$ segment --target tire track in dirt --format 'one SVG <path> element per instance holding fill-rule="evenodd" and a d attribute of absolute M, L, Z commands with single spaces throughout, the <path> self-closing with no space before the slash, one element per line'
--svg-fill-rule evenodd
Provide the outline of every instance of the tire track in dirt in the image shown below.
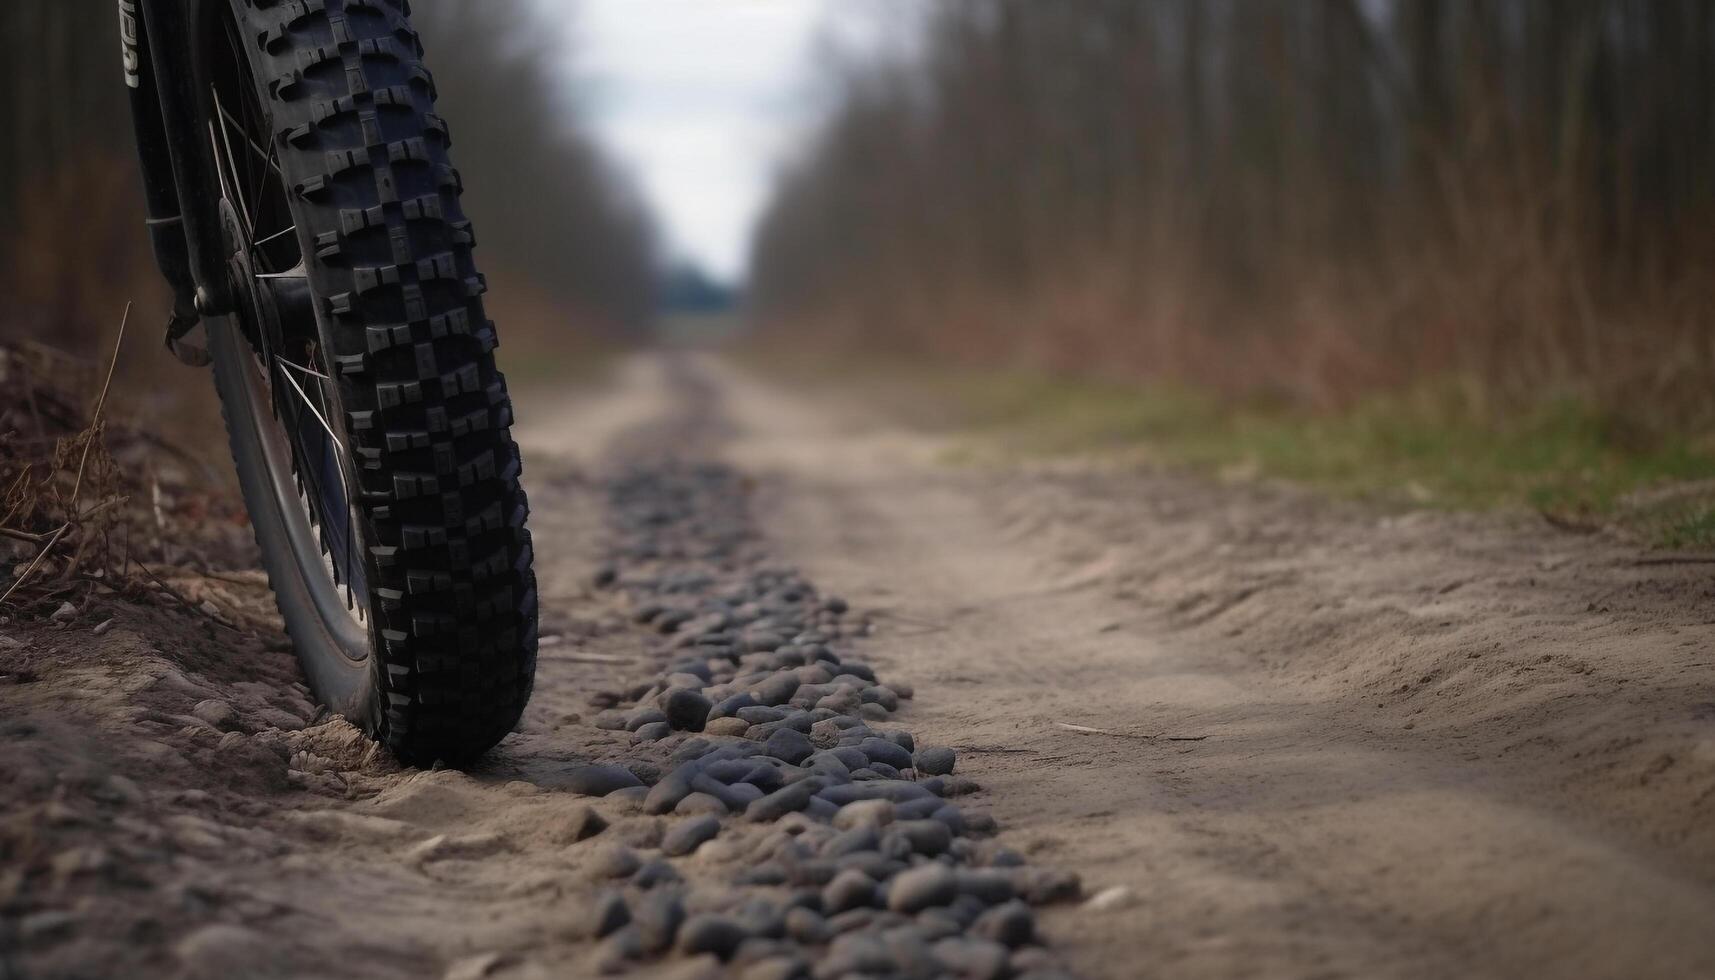
<path fill-rule="evenodd" d="M 965 748 L 968 771 L 993 790 L 995 811 L 1025 853 L 1083 873 L 1090 888 L 1127 885 L 1138 902 L 1120 914 L 1051 913 L 1046 920 L 1084 973 L 1126 978 L 1143 962 L 1158 976 L 1682 976 L 1715 973 L 1715 719 L 1708 581 L 1694 569 L 1640 567 L 1624 543 L 1558 533 L 1504 517 L 1383 513 L 1274 487 L 1237 487 L 1092 463 L 945 466 L 946 444 L 875 410 L 708 362 L 735 428 L 727 456 L 758 479 L 776 548 L 823 583 L 883 612 L 872 659 L 910 672 L 922 696 L 921 735 Z"/>

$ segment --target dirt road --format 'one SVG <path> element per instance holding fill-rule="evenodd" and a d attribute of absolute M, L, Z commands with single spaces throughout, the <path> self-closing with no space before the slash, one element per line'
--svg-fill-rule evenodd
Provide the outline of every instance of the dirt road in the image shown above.
<path fill-rule="evenodd" d="M 1267 486 L 1229 486 L 1086 463 L 947 465 L 945 443 L 880 410 L 765 380 L 708 357 L 679 368 L 641 356 L 587 393 L 535 392 L 520 404 L 544 608 L 541 680 L 524 724 L 479 772 L 402 773 L 296 691 L 253 576 L 181 582 L 240 628 L 128 608 L 97 638 L 84 618 L 62 628 L 0 626 L 0 857 L 0 976 L 149 975 L 577 976 L 610 965 L 585 937 L 593 865 L 589 801 L 569 791 L 569 775 L 590 762 L 651 760 L 626 732 L 598 728 L 586 698 L 661 667 L 621 599 L 595 588 L 608 470 L 655 425 L 686 411 L 687 378 L 698 390 L 694 436 L 675 435 L 677 452 L 730 465 L 751 482 L 751 512 L 773 553 L 874 619 L 861 651 L 879 674 L 917 689 L 897 718 L 924 743 L 950 746 L 1002 828 L 998 841 L 1038 864 L 1077 872 L 1096 900 L 1042 909 L 1039 928 L 1074 973 L 1095 977 L 1713 976 L 1715 961 L 1715 597 L 1706 566 L 1650 564 L 1621 542 L 1555 532 L 1525 519 L 1380 512 Z M 659 845 L 660 821 L 601 801 L 594 806 L 608 832 L 642 848 Z M 709 846 L 678 866 L 693 881 L 743 857 Z"/>

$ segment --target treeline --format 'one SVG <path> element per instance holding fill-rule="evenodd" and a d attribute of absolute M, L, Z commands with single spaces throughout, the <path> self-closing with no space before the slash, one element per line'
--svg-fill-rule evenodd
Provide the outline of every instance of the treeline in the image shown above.
<path fill-rule="evenodd" d="M 892 351 L 1189 381 L 1235 395 L 1334 405 L 1375 390 L 1456 377 L 1478 398 L 1515 401 L 1563 391 L 1660 421 L 1715 418 L 1715 3 L 1702 0 L 1084 0 L 944 0 L 931 8 L 922 42 L 911 54 L 841 69 L 837 102 L 804 153 L 787 170 L 753 247 L 755 306 L 777 334 Z"/>
<path fill-rule="evenodd" d="M 549 22 L 527 0 L 420 0 L 412 5 L 455 143 L 453 153 L 468 186 L 465 202 L 478 234 L 478 264 L 491 278 L 490 306 L 505 340 L 571 341 L 579 335 L 613 340 L 640 330 L 654 303 L 653 232 L 639 200 L 590 139 L 576 106 L 563 99 L 559 22 Z M 141 195 L 120 61 L 116 10 L 110 0 L 13 0 L 0 6 L 0 168 L 0 288 L 6 291 L 0 335 L 45 337 L 79 350 L 92 350 L 111 332 L 126 299 L 137 299 L 138 323 L 153 331 L 167 310 L 142 227 Z"/>
<path fill-rule="evenodd" d="M 564 72 L 568 59 L 560 20 L 550 20 L 530 0 L 413 0 L 412 9 L 439 92 L 438 112 L 450 123 L 453 159 L 465 178 L 464 204 L 478 235 L 477 261 L 491 278 L 494 311 L 503 338 L 523 338 L 542 346 L 577 340 L 569 333 L 593 333 L 606 340 L 635 339 L 653 316 L 656 297 L 656 261 L 653 223 L 639 195 L 591 136 Z"/>

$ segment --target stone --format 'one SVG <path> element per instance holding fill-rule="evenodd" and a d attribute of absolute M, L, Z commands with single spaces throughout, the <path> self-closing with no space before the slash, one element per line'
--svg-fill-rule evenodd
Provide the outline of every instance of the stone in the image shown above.
<path fill-rule="evenodd" d="M 724 815 L 730 812 L 728 805 L 714 795 L 702 792 L 693 792 L 680 801 L 675 807 L 673 812 L 679 816 L 708 815 Z"/>
<path fill-rule="evenodd" d="M 892 972 L 894 965 L 892 957 L 880 938 L 854 929 L 836 937 L 831 944 L 826 955 L 816 969 L 816 976 L 834 978 L 855 975 L 867 975 L 886 976 Z M 867 924 L 867 915 L 861 920 Z"/>
<path fill-rule="evenodd" d="M 907 841 L 914 852 L 929 857 L 934 857 L 947 851 L 952 844 L 953 835 L 950 829 L 945 823 L 935 820 L 908 820 L 894 823 L 888 830 L 889 835 L 897 835 Z"/>
<path fill-rule="evenodd" d="M 819 777 L 812 777 L 784 787 L 757 800 L 748 805 L 745 812 L 746 818 L 753 822 L 771 822 L 779 819 L 788 813 L 800 810 L 807 806 L 821 786 Z"/>
<path fill-rule="evenodd" d="M 567 820 L 565 828 L 565 838 L 573 842 L 581 842 L 599 834 L 609 826 L 608 821 L 590 807 L 582 806 L 573 810 Z"/>
<path fill-rule="evenodd" d="M 620 789 L 643 786 L 642 781 L 628 769 L 617 765 L 591 765 L 572 770 L 566 777 L 566 788 L 575 794 L 594 797 L 604 797 Z"/>
<path fill-rule="evenodd" d="M 930 863 L 902 872 L 890 882 L 887 904 L 889 910 L 910 915 L 930 907 L 950 904 L 959 894 L 958 882 L 952 870 L 940 864 Z"/>
<path fill-rule="evenodd" d="M 631 922 L 631 914 L 622 895 L 615 891 L 605 890 L 590 904 L 587 925 L 587 934 L 592 938 L 604 938 Z"/>
<path fill-rule="evenodd" d="M 1052 904 L 1057 902 L 1077 900 L 1081 894 L 1081 881 L 1075 873 L 1052 869 L 1025 867 L 1011 870 L 1015 892 L 1032 905 Z"/>
<path fill-rule="evenodd" d="M 192 715 L 221 731 L 230 731 L 238 726 L 238 714 L 227 702 L 217 699 L 206 699 L 197 703 L 191 711 Z"/>
<path fill-rule="evenodd" d="M 694 760 L 679 766 L 660 779 L 650 790 L 644 801 L 643 808 L 646 813 L 661 814 L 670 812 L 687 796 L 696 790 L 692 784 L 696 776 L 701 773 L 701 766 Z"/>
<path fill-rule="evenodd" d="M 837 858 L 861 851 L 873 851 L 880 845 L 877 830 L 872 826 L 860 826 L 840 832 L 821 846 L 818 853 L 825 858 Z"/>
<path fill-rule="evenodd" d="M 781 672 L 774 674 L 751 689 L 750 694 L 758 704 L 772 706 L 784 704 L 791 700 L 800 685 L 799 679 L 794 674 Z"/>
<path fill-rule="evenodd" d="M 913 764 L 919 774 L 929 776 L 944 776 L 952 773 L 956 763 L 956 753 L 952 749 L 941 747 L 928 747 L 918 750 L 913 756 Z"/>
<path fill-rule="evenodd" d="M 1088 910 L 1097 912 L 1108 911 L 1127 907 L 1133 903 L 1133 894 L 1131 889 L 1122 885 L 1116 885 L 1101 890 L 1087 900 L 1082 907 Z"/>
<path fill-rule="evenodd" d="M 1013 899 L 1015 892 L 1012 875 L 1005 870 L 960 868 L 956 872 L 959 891 L 963 894 L 975 896 L 986 905 L 998 904 Z"/>
<path fill-rule="evenodd" d="M 664 951 L 672 947 L 686 916 L 681 897 L 674 890 L 655 890 L 637 900 L 631 912 L 633 923 L 637 929 L 644 953 L 656 953 Z"/>
<path fill-rule="evenodd" d="M 673 733 L 672 727 L 666 722 L 655 722 L 638 727 L 633 733 L 635 741 L 639 743 L 658 741 L 666 738 Z"/>
<path fill-rule="evenodd" d="M 903 769 L 912 767 L 912 757 L 909 751 L 885 738 L 871 737 L 863 740 L 857 747 L 872 761 L 881 763 L 897 769 Z"/>
<path fill-rule="evenodd" d="M 699 732 L 703 730 L 709 714 L 713 706 L 709 699 L 698 691 L 682 688 L 671 690 L 664 698 L 665 719 L 673 730 Z"/>
<path fill-rule="evenodd" d="M 624 728 L 629 731 L 634 732 L 647 725 L 667 723 L 668 719 L 665 713 L 657 708 L 644 706 L 634 709 L 627 714 Z"/>
<path fill-rule="evenodd" d="M 826 942 L 829 932 L 824 917 L 811 909 L 796 906 L 787 910 L 784 917 L 784 923 L 787 935 L 799 943 L 806 945 L 819 945 Z"/>
<path fill-rule="evenodd" d="M 641 867 L 642 861 L 635 851 L 628 847 L 617 843 L 602 848 L 593 855 L 588 866 L 588 871 L 593 877 L 612 879 L 629 877 Z"/>
<path fill-rule="evenodd" d="M 747 965 L 739 975 L 740 980 L 810 980 L 811 976 L 810 966 L 801 958 L 793 955 L 783 954 L 765 957 Z"/>
<path fill-rule="evenodd" d="M 712 954 L 723 960 L 729 959 L 749 934 L 736 920 L 725 916 L 713 914 L 698 914 L 684 921 L 678 932 L 677 951 L 687 955 Z"/>
<path fill-rule="evenodd" d="M 1035 938 L 1035 916 L 1026 904 L 1015 899 L 989 909 L 978 916 L 971 928 L 972 935 L 1014 948 L 1028 944 Z"/>
<path fill-rule="evenodd" d="M 868 907 L 874 902 L 876 893 L 876 881 L 862 872 L 855 870 L 847 870 L 839 873 L 821 891 L 822 911 L 831 915 L 858 908 Z"/>
<path fill-rule="evenodd" d="M 1007 948 L 986 940 L 954 936 L 937 941 L 931 948 L 932 955 L 947 973 L 968 980 L 998 980 L 1006 975 L 1009 961 Z"/>
<path fill-rule="evenodd" d="M 706 814 L 682 821 L 666 833 L 661 844 L 661 851 L 668 856 L 682 856 L 691 854 L 704 843 L 715 838 L 720 833 L 721 825 L 718 817 Z"/>
<path fill-rule="evenodd" d="M 663 885 L 676 884 L 682 881 L 682 877 L 667 861 L 657 859 L 645 862 L 631 878 L 630 884 L 638 888 L 648 890 Z"/>
<path fill-rule="evenodd" d="M 793 765 L 799 765 L 814 752 L 815 748 L 803 733 L 787 728 L 774 731 L 765 744 L 767 754 Z"/>
<path fill-rule="evenodd" d="M 750 723 L 735 717 L 721 717 L 707 721 L 702 730 L 705 734 L 729 737 L 742 737 L 749 728 Z"/>

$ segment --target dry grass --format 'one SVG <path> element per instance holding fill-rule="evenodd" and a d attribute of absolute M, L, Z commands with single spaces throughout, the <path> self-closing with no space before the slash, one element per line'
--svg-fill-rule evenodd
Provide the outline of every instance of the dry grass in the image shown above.
<path fill-rule="evenodd" d="M 193 457 L 154 434 L 114 420 L 108 404 L 124 346 L 128 308 L 109 360 L 101 367 L 35 341 L 0 344 L 0 556 L 8 560 L 0 600 L 6 615 L 20 618 L 63 617 L 108 598 L 186 600 L 161 580 L 161 571 L 250 564 L 238 534 L 242 512 L 216 488 L 198 484 Z"/>

